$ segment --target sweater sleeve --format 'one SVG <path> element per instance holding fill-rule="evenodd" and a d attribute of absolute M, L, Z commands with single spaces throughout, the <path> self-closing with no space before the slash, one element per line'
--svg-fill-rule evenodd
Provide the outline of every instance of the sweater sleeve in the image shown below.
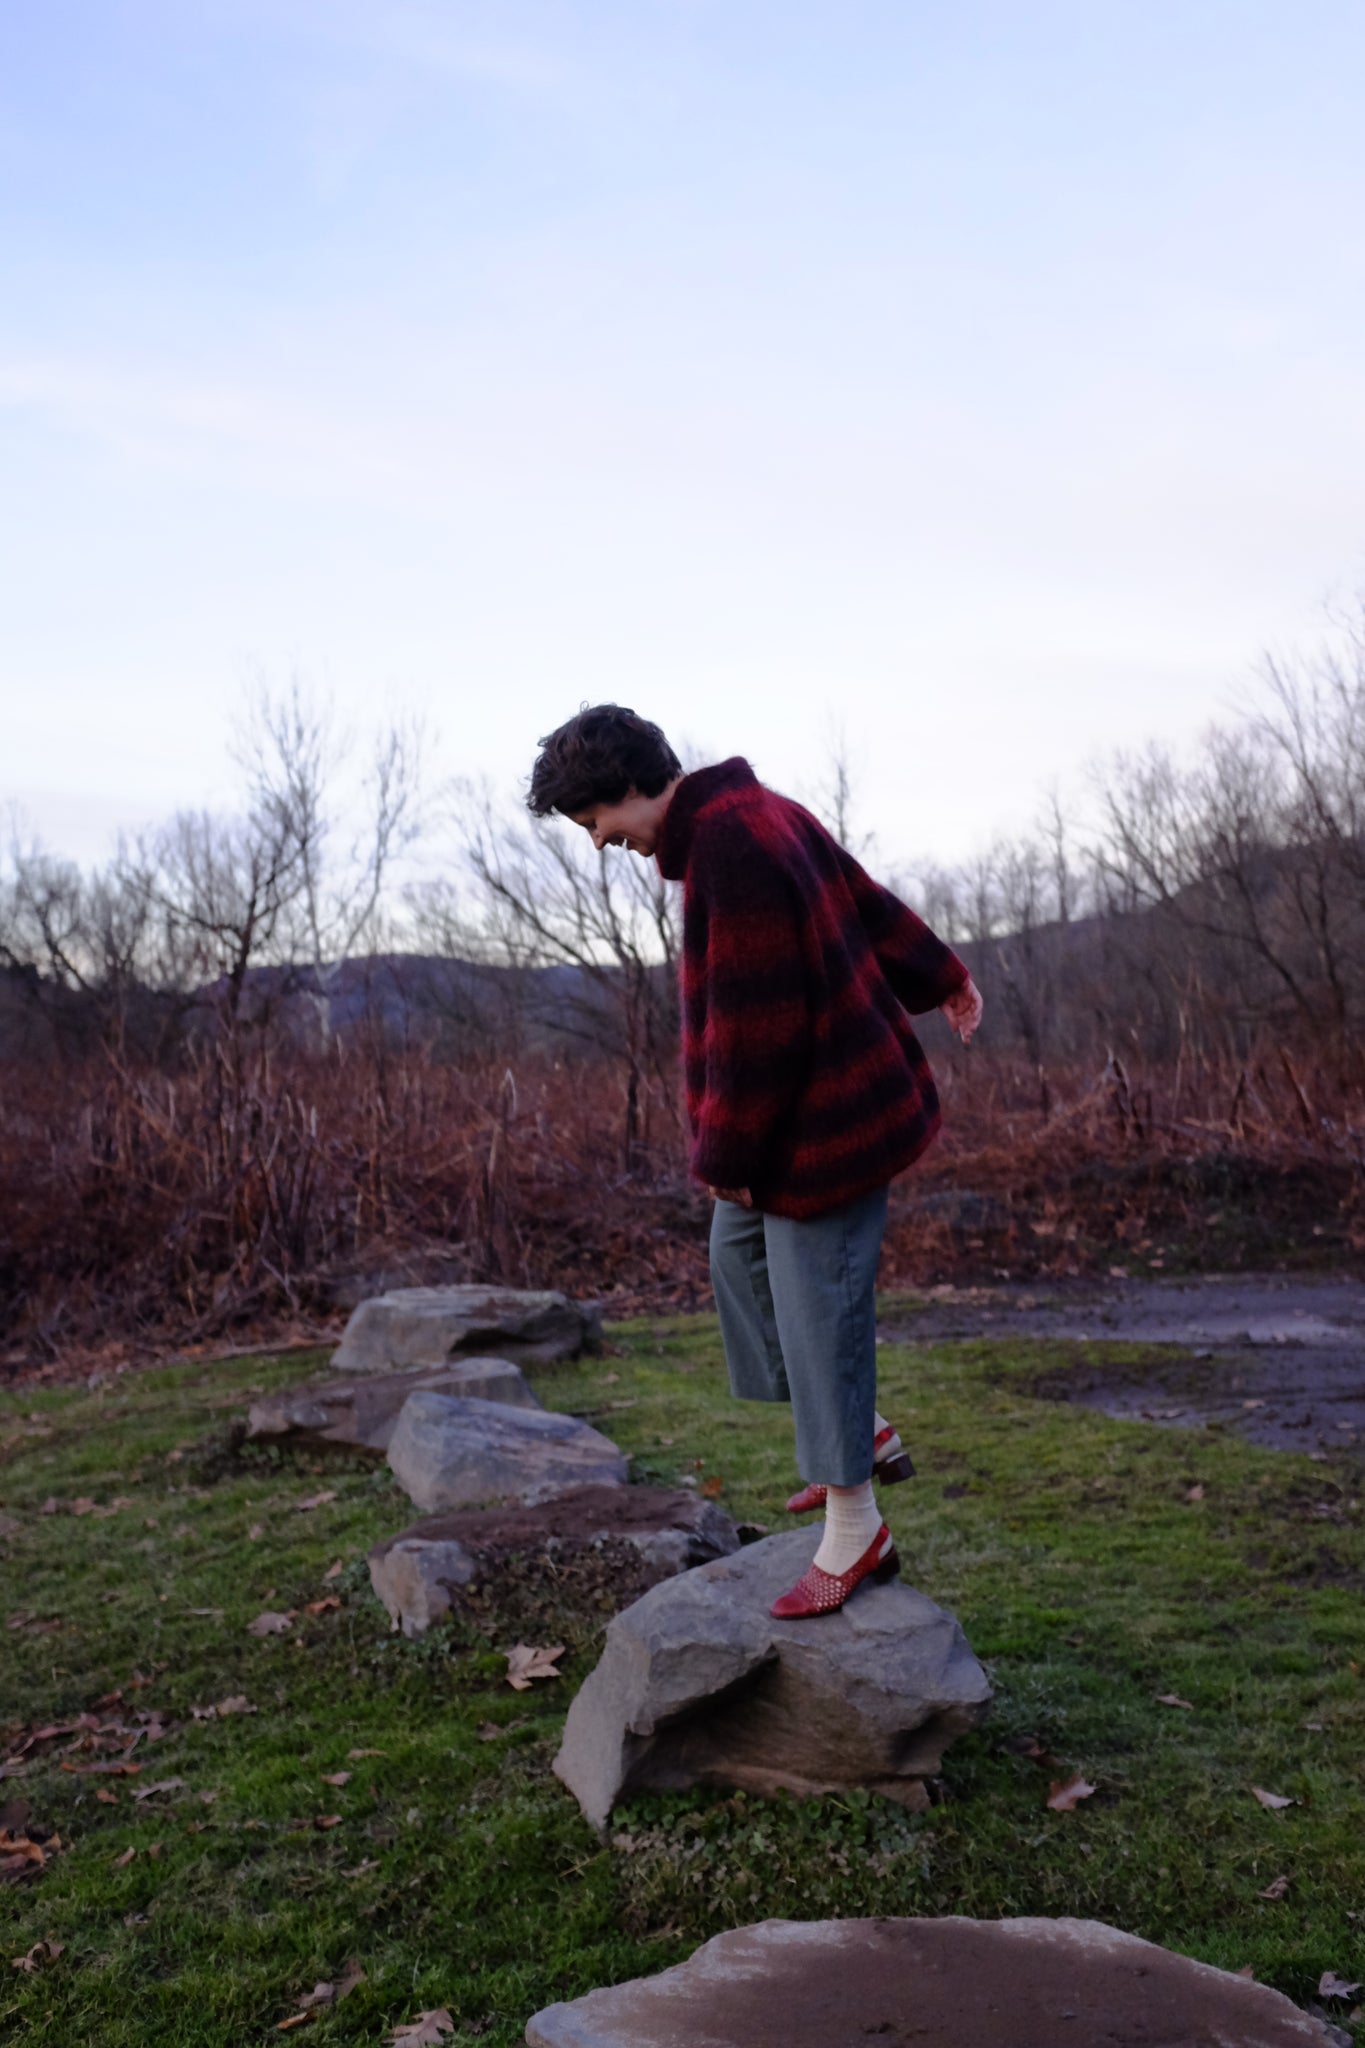
<path fill-rule="evenodd" d="M 684 991 L 701 1029 L 689 1083 L 695 1105 L 692 1168 L 699 1179 L 713 1186 L 761 1188 L 804 1080 L 809 1058 L 809 1000 L 797 890 L 782 861 L 737 823 L 721 820 L 698 838 L 688 876 L 706 925 L 699 987 Z"/>
<path fill-rule="evenodd" d="M 907 906 L 890 891 L 873 880 L 843 847 L 838 849 L 846 881 L 880 967 L 899 1004 L 911 1014 L 921 1014 L 937 1008 L 970 978 L 966 964 Z"/>

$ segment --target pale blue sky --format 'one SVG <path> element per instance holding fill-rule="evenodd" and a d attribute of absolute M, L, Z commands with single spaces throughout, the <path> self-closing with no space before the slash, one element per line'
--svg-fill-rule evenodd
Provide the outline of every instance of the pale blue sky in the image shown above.
<path fill-rule="evenodd" d="M 779 787 L 809 787 L 840 719 L 886 853 L 956 855 L 1028 815 L 1040 786 L 1115 742 L 1189 734 L 1230 700 L 1263 646 L 1311 642 L 1322 600 L 1365 584 L 1365 11 L 1352 4 L 915 4 L 915 0 L 692 0 L 540 6 L 345 0 L 137 0 L 81 5 L 0 0 L 0 789 L 54 845 L 90 858 L 118 827 L 224 795 L 226 725 L 245 676 L 301 670 L 357 719 L 382 706 L 423 710 L 442 732 L 439 765 L 515 783 L 542 732 L 590 697 L 629 701 L 708 754 L 745 750 Z"/>

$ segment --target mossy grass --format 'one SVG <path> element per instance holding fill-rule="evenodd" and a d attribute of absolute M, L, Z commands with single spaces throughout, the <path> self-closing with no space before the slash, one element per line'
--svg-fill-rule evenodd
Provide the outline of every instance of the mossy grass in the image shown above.
<path fill-rule="evenodd" d="M 365 1983 L 297 2029 L 317 2043 L 374 2042 L 424 2006 L 450 2009 L 458 2043 L 515 2044 L 538 2006 L 677 1961 L 713 1932 L 760 1918 L 880 1913 L 1091 1916 L 1265 1981 L 1310 2006 L 1321 1971 L 1365 1978 L 1365 1563 L 1360 1474 L 1201 1432 L 1127 1422 L 1035 1397 L 1037 1383 L 1066 1369 L 1067 1345 L 971 1344 L 884 1347 L 881 1402 L 914 1450 L 919 1478 L 883 1496 L 911 1580 L 957 1611 L 997 1687 L 991 1721 L 952 1749 L 925 1816 L 873 1797 L 765 1801 L 714 1791 L 635 1802 L 599 1842 L 549 1769 L 569 1699 L 594 1659 L 605 1617 L 601 1587 L 526 1561 L 489 1600 L 415 1644 L 390 1634 L 362 1564 L 366 1548 L 412 1516 L 385 1467 L 243 1447 L 233 1426 L 254 1391 L 303 1375 L 312 1361 L 253 1358 L 142 1371 L 81 1388 L 22 1389 L 0 1397 L 0 1513 L 20 1526 L 1 1542 L 0 1730 L 15 1738 L 124 1689 L 126 1713 L 158 1709 L 170 1731 L 139 1750 L 141 1777 L 85 1776 L 59 1767 L 71 1736 L 38 1743 L 0 1790 L 62 1839 L 39 1878 L 0 1890 L 0 2035 L 42 2048 L 204 2048 L 267 2039 L 313 1985 L 358 1958 Z M 779 1528 L 794 1476 L 786 1412 L 730 1401 L 712 1318 L 618 1326 L 611 1355 L 537 1378 L 545 1403 L 588 1415 L 633 1454 L 637 1477 L 708 1486 L 733 1515 Z M 502 1654 L 516 1639 L 567 1644 L 562 1681 L 509 1691 Z M 1071 1814 L 1046 1811 L 1049 1782 L 1080 1773 L 1098 1789 Z M 246 1625 L 262 1610 L 297 1611 L 288 1634 L 254 1638 Z M 63 1950 L 29 1975 L 7 1965 L 49 1934 Z M 195 1721 L 192 1710 L 244 1695 L 256 1712 Z M 110 1516 L 70 1512 L 78 1498 L 129 1503 Z M 185 1784 L 137 1803 L 133 1789 L 173 1776 Z M 1264 1811 L 1253 1785 L 1295 1802 Z M 1257 1896 L 1285 1875 L 1283 1898 Z"/>

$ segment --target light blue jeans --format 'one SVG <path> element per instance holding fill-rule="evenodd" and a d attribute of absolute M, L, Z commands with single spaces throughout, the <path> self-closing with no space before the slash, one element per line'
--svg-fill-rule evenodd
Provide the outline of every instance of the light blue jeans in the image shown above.
<path fill-rule="evenodd" d="M 876 1393 L 875 1281 L 889 1198 L 884 1186 L 818 1218 L 800 1221 L 755 1211 L 725 1200 L 716 1201 L 710 1239 L 710 1268 L 732 1391 L 738 1398 L 792 1403 L 798 1468 L 803 1480 L 835 1486 L 857 1486 L 871 1477 Z"/>

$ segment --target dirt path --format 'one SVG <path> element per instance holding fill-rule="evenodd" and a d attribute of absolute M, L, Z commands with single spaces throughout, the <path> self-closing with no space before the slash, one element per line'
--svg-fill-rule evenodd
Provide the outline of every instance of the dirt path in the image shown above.
<path fill-rule="evenodd" d="M 1365 1449 L 1365 1280 L 1351 1277 L 1209 1276 L 1191 1280 L 1115 1280 L 1031 1289 L 1013 1286 L 937 1289 L 913 1303 L 897 1304 L 881 1329 L 885 1339 L 910 1342 L 1007 1336 L 1152 1346 L 1151 1355 L 1121 1366 L 1079 1357 L 1074 1365 L 1042 1375 L 1040 1393 L 1100 1408 L 1106 1413 L 1177 1425 L 1223 1427 L 1272 1447 L 1298 1450 L 1320 1459 Z"/>

